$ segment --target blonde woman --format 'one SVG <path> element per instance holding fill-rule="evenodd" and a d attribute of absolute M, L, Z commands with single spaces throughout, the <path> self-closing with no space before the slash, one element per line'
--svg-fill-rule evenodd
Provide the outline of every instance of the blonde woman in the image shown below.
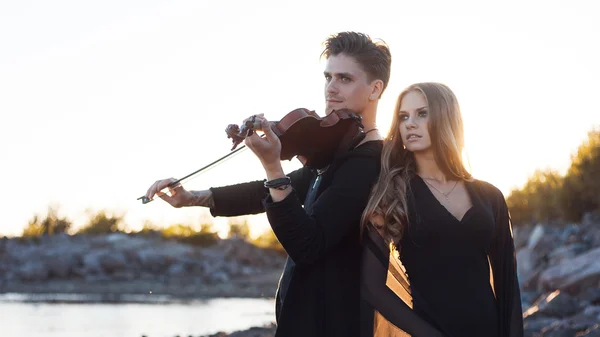
<path fill-rule="evenodd" d="M 516 270 L 515 254 L 509 214 L 503 194 L 492 184 L 473 178 L 463 164 L 461 153 L 463 149 L 463 123 L 458 102 L 452 91 L 445 85 L 438 83 L 419 83 L 410 86 L 399 95 L 391 128 L 383 147 L 381 173 L 372 190 L 362 221 L 363 239 L 361 336 L 401 336 L 508 337 L 523 336 L 522 312 Z"/>

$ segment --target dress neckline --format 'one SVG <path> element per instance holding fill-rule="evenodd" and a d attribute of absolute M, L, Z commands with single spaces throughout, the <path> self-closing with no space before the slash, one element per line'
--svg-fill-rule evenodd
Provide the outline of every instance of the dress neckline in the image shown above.
<path fill-rule="evenodd" d="M 420 186 L 424 191 L 431 200 L 432 198 L 432 202 L 438 206 L 452 219 L 460 224 L 464 222 L 468 215 L 473 211 L 475 207 L 473 195 L 468 182 L 465 182 L 465 188 L 467 192 L 471 206 L 463 215 L 460 219 L 459 219 L 446 208 L 436 197 L 427 185 L 423 178 L 418 175 L 415 175 L 415 179 L 419 182 Z"/>

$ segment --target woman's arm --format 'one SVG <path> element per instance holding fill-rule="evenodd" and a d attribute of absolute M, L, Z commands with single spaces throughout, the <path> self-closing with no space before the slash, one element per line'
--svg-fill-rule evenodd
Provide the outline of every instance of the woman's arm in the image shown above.
<path fill-rule="evenodd" d="M 524 333 L 520 292 L 517 274 L 516 264 L 517 264 L 512 231 L 512 227 L 508 208 L 503 195 L 499 190 L 493 187 L 493 205 L 495 216 L 494 238 L 490 250 L 489 255 L 492 271 L 494 283 L 494 289 L 499 316 L 500 336 L 517 337 L 522 337 Z"/>

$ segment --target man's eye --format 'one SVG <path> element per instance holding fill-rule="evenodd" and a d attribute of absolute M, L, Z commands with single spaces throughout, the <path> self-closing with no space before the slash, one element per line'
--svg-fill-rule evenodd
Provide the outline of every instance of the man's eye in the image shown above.
<path fill-rule="evenodd" d="M 329 75 L 325 75 L 325 77 L 326 81 L 330 81 L 331 80 L 331 76 Z"/>
<path fill-rule="evenodd" d="M 349 82 L 352 80 L 348 77 L 342 77 L 342 82 Z"/>

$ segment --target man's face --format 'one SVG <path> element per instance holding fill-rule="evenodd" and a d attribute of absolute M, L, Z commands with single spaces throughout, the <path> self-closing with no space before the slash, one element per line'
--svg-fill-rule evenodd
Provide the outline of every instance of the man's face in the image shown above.
<path fill-rule="evenodd" d="M 324 73 L 325 77 L 326 114 L 330 114 L 332 110 L 345 109 L 349 109 L 357 113 L 361 113 L 369 102 L 369 98 L 373 92 L 373 85 L 368 79 L 368 75 L 356 61 L 353 57 L 350 57 L 343 54 L 339 54 L 335 56 L 330 56 L 327 60 Z"/>

